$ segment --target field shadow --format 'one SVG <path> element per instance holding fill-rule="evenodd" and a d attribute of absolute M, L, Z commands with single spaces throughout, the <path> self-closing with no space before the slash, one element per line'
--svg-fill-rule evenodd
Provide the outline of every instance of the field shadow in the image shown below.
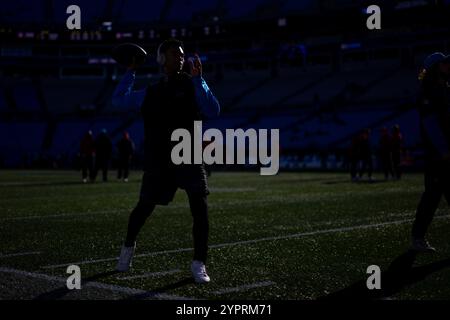
<path fill-rule="evenodd" d="M 180 280 L 174 283 L 169 284 L 143 293 L 129 296 L 122 300 L 140 300 L 150 298 L 157 298 L 158 295 L 166 293 L 168 291 L 183 287 L 184 286 L 195 283 L 194 279 L 192 277 L 188 277 Z"/>
<path fill-rule="evenodd" d="M 393 260 L 387 270 L 381 273 L 381 289 L 377 290 L 369 290 L 366 285 L 366 278 L 356 282 L 348 287 L 323 297 L 318 298 L 318 300 L 348 299 L 361 300 L 370 300 L 385 299 L 399 292 L 407 286 L 414 284 L 423 280 L 428 276 L 443 269 L 450 267 L 450 258 L 445 259 L 440 261 L 421 266 L 412 267 L 417 256 L 417 252 L 410 250 Z"/>
<path fill-rule="evenodd" d="M 73 292 L 75 290 L 69 290 L 66 285 L 57 289 L 44 293 L 40 294 L 32 300 L 56 300 L 61 299 L 69 293 Z M 93 282 L 103 278 L 105 278 L 116 274 L 120 272 L 116 271 L 109 271 L 107 272 L 99 273 L 89 277 L 85 278 L 82 279 L 81 287 L 82 285 L 82 287 L 90 282 Z"/>

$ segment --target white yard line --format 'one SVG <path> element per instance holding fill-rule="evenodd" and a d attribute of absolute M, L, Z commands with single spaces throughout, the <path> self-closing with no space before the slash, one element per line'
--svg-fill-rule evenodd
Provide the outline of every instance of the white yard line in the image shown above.
<path fill-rule="evenodd" d="M 220 295 L 225 294 L 239 292 L 257 288 L 275 285 L 275 283 L 271 281 L 263 281 L 265 282 L 260 282 L 252 284 L 235 287 L 226 288 L 219 290 L 211 292 L 216 295 Z"/>
<path fill-rule="evenodd" d="M 130 211 L 128 209 L 124 209 L 122 210 L 114 210 L 85 212 L 77 213 L 73 212 L 56 214 L 50 215 L 36 215 L 24 216 L 20 216 L 5 218 L 0 219 L 0 221 L 9 221 L 24 220 L 43 219 L 52 218 L 69 217 L 73 217 L 86 216 L 100 214 L 116 214 Z"/>
<path fill-rule="evenodd" d="M 0 259 L 3 258 L 16 257 L 21 256 L 34 255 L 38 255 L 42 252 L 36 251 L 32 252 L 24 252 L 20 253 L 6 254 L 0 254 Z"/>
<path fill-rule="evenodd" d="M 159 277 L 163 276 L 178 273 L 182 271 L 179 269 L 175 269 L 173 270 L 163 271 L 159 272 L 147 273 L 139 275 L 122 277 L 117 277 L 117 279 L 122 280 L 128 280 L 144 278 L 155 277 Z"/>
<path fill-rule="evenodd" d="M 349 227 L 345 227 L 305 232 L 288 235 L 267 237 L 256 239 L 233 242 L 211 245 L 209 247 L 210 249 L 227 247 L 239 245 L 244 245 L 257 243 L 267 241 L 272 241 L 292 239 L 308 236 L 312 236 L 322 234 L 338 233 L 359 230 L 389 226 L 390 225 L 402 224 L 413 221 L 415 219 L 403 219 L 405 220 L 400 220 L 381 223 L 362 225 Z M 49 269 L 61 267 L 65 267 L 71 265 L 80 265 L 97 263 L 102 262 L 114 261 L 119 258 L 115 257 L 113 258 L 109 258 L 92 260 L 88 260 L 54 265 L 43 266 L 42 269 Z M 192 251 L 194 248 L 181 248 L 179 249 L 167 250 L 135 255 L 134 258 L 149 257 L 157 255 Z M 436 216 L 435 219 L 449 218 L 450 215 L 444 215 L 442 216 Z"/>
<path fill-rule="evenodd" d="M 86 287 L 90 287 L 99 289 L 103 289 L 129 295 L 145 295 L 146 297 L 150 297 L 158 299 L 171 300 L 190 300 L 189 298 L 161 293 L 157 293 L 151 294 L 147 291 L 139 289 L 132 288 L 114 285 L 111 285 L 98 282 L 88 282 L 84 284 L 82 282 L 82 288 Z M 55 282 L 58 282 L 66 284 L 67 279 L 62 277 L 50 276 L 49 275 L 31 272 L 8 268 L 4 268 L 0 267 L 0 273 L 6 273 L 28 277 Z"/>

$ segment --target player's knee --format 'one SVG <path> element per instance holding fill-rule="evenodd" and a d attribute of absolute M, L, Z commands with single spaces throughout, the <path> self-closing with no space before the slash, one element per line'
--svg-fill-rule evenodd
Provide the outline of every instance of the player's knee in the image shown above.
<path fill-rule="evenodd" d="M 146 217 L 150 216 L 150 215 L 153 211 L 155 207 L 155 204 L 148 202 L 140 200 L 139 200 L 138 204 L 137 204 L 132 213 L 132 215 Z"/>

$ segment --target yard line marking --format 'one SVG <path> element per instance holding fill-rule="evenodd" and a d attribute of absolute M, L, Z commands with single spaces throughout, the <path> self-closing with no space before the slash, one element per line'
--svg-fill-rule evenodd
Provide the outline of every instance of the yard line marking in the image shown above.
<path fill-rule="evenodd" d="M 128 280 L 135 279 L 152 277 L 156 277 L 173 274 L 181 272 L 181 270 L 179 269 L 173 269 L 175 270 L 163 271 L 159 272 L 147 273 L 139 275 L 122 277 L 118 277 L 117 279 L 122 280 Z"/>
<path fill-rule="evenodd" d="M 143 290 L 115 285 L 111 285 L 103 283 L 97 282 L 88 282 L 86 283 L 82 283 L 82 287 L 90 287 L 99 289 L 103 289 L 116 292 L 123 293 L 130 295 L 145 295 L 145 297 L 150 297 L 158 299 L 171 300 L 192 300 L 189 298 L 179 296 L 162 293 L 154 293 Z M 7 268 L 0 267 L 0 273 L 7 273 L 29 277 L 37 279 L 45 280 L 55 282 L 61 282 L 66 284 L 67 279 L 62 277 L 51 276 L 44 274 L 25 271 L 15 269 Z"/>
<path fill-rule="evenodd" d="M 226 288 L 219 290 L 211 292 L 216 295 L 220 295 L 230 293 L 232 293 L 244 291 L 252 289 L 257 288 L 275 285 L 275 282 L 269 281 L 263 281 L 265 282 L 260 282 L 252 284 L 235 287 Z"/>
<path fill-rule="evenodd" d="M 65 213 L 49 215 L 42 215 L 26 216 L 22 216 L 6 218 L 0 219 L 0 221 L 13 221 L 18 220 L 39 219 L 54 218 L 65 217 L 69 217 L 74 216 L 74 217 L 91 215 L 94 214 L 116 214 L 129 211 L 127 210 L 129 209 L 125 209 L 123 210 L 119 210 L 97 211 L 87 212 L 75 213 L 73 212 L 69 213 Z"/>
<path fill-rule="evenodd" d="M 405 220 L 400 220 L 381 223 L 348 227 L 337 228 L 321 230 L 292 234 L 291 235 L 267 237 L 256 239 L 233 242 L 211 245 L 209 247 L 210 249 L 227 247 L 231 246 L 251 244 L 267 241 L 273 241 L 291 239 L 321 234 L 336 233 L 358 230 L 361 230 L 405 223 L 413 221 L 415 219 L 403 219 Z M 92 260 L 88 260 L 54 265 L 42 266 L 43 269 L 49 269 L 61 267 L 66 267 L 70 265 L 80 265 L 119 260 L 116 256 L 115 258 L 108 258 Z M 133 258 L 149 257 L 163 254 L 178 253 L 182 252 L 193 251 L 193 248 L 179 248 L 181 249 L 176 249 L 153 252 L 136 255 Z M 443 215 L 441 216 L 436 216 L 435 219 L 449 218 L 450 215 Z"/>
<path fill-rule="evenodd" d="M 25 252 L 21 253 L 5 254 L 0 254 L 0 258 L 5 258 L 14 257 L 30 255 L 38 255 L 42 252 L 36 251 L 32 252 Z"/>
<path fill-rule="evenodd" d="M 92 260 L 81 261 L 72 263 L 67 263 L 55 265 L 46 266 L 40 267 L 44 269 L 49 269 L 61 267 L 65 267 L 71 265 L 78 265 L 91 264 L 103 262 L 107 262 L 114 261 L 118 260 L 118 256 L 114 258 L 108 258 Z M 162 254 L 173 253 L 186 252 L 191 251 L 194 249 L 192 248 L 183 248 L 181 249 L 177 249 L 161 251 L 134 255 L 133 259 L 144 257 L 148 257 Z"/>
<path fill-rule="evenodd" d="M 236 192 L 243 192 L 256 191 L 256 188 L 254 187 L 243 187 L 239 188 L 229 187 L 213 187 L 209 188 L 211 192 L 223 193 Z"/>

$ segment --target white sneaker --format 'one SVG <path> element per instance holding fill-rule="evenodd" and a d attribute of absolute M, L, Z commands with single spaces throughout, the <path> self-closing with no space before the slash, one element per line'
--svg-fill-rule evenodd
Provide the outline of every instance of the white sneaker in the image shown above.
<path fill-rule="evenodd" d="M 87 179 L 83 179 L 82 181 L 83 183 L 87 183 Z"/>
<path fill-rule="evenodd" d="M 411 249 L 415 251 L 422 252 L 436 252 L 436 249 L 430 245 L 428 241 L 424 239 L 412 239 L 412 242 Z"/>
<path fill-rule="evenodd" d="M 210 277 L 208 276 L 206 272 L 206 268 L 204 263 L 200 261 L 194 260 L 192 263 L 191 267 L 191 271 L 193 276 L 196 283 L 206 283 L 210 282 Z"/>
<path fill-rule="evenodd" d="M 116 267 L 116 271 L 123 272 L 128 272 L 132 265 L 132 260 L 136 246 L 136 244 L 132 247 L 130 247 L 122 246 L 120 255 L 118 263 Z"/>
<path fill-rule="evenodd" d="M 124 182 L 128 182 L 129 181 L 127 177 L 126 179 L 125 177 Z"/>

